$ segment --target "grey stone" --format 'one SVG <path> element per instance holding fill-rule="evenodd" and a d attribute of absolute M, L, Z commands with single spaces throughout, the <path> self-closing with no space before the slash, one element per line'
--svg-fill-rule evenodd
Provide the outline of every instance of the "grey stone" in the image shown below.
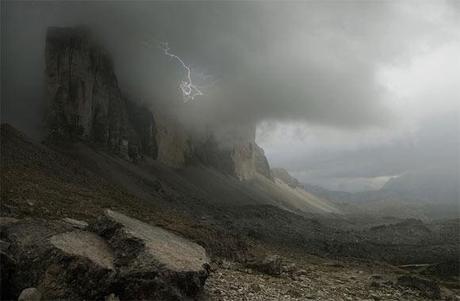
<path fill-rule="evenodd" d="M 18 221 L 18 219 L 10 217 L 0 217 L 0 226 L 2 226 L 14 223 Z"/>
<path fill-rule="evenodd" d="M 439 286 L 437 282 L 414 275 L 405 275 L 398 277 L 397 282 L 398 285 L 407 287 L 417 289 L 425 296 L 429 298 L 435 299 L 439 299 L 441 296 L 441 291 Z"/>
<path fill-rule="evenodd" d="M 108 295 L 103 299 L 106 301 L 120 301 L 120 299 L 113 293 L 112 293 Z"/>
<path fill-rule="evenodd" d="M 106 243 L 103 239 L 91 233 L 75 229 L 71 226 L 60 221 L 49 221 L 38 219 L 25 219 L 10 225 L 3 230 L 4 239 L 11 244 L 4 256 L 9 260 L 2 263 L 2 287 L 8 287 L 7 291 L 2 293 L 2 297 L 9 299 L 19 295 L 23 287 L 39 286 L 44 299 L 100 299 L 110 283 L 114 273 L 108 262 L 113 261 L 110 257 L 110 252 Z M 4 270 L 9 273 L 4 278 Z"/>
<path fill-rule="evenodd" d="M 130 159 L 137 160 L 143 153 L 156 158 L 156 128 L 152 113 L 147 109 L 132 103 L 123 97 L 114 71 L 112 59 L 108 53 L 96 40 L 87 27 L 64 28 L 52 27 L 48 29 L 46 40 L 46 68 L 47 88 L 49 101 L 48 124 L 49 141 L 60 143 L 65 142 L 70 142 L 80 139 L 94 142 Z"/>
<path fill-rule="evenodd" d="M 93 233 L 78 230 L 70 232 L 55 235 L 50 238 L 50 242 L 57 248 L 68 254 L 79 256 L 89 259 L 94 263 L 105 269 L 114 270 L 114 266 L 113 264 L 114 258 L 111 250 L 103 239 Z"/>
<path fill-rule="evenodd" d="M 247 266 L 253 269 L 266 274 L 269 275 L 277 276 L 281 275 L 282 271 L 282 262 L 281 258 L 277 255 L 270 255 L 272 256 L 267 256 L 261 260 L 259 259 L 253 259 L 248 262 L 247 261 Z"/>
<path fill-rule="evenodd" d="M 150 296 L 154 299 L 157 298 L 162 299 L 193 297 L 200 291 L 208 275 L 209 259 L 203 247 L 171 232 L 155 226 L 150 225 L 111 210 L 106 210 L 103 215 L 89 227 L 96 233 L 105 238 L 115 253 L 115 267 L 119 270 L 118 281 L 124 288 L 119 293 L 120 299 L 136 299 L 140 296 Z"/>
<path fill-rule="evenodd" d="M 67 218 L 63 218 L 63 221 L 71 225 L 76 228 L 81 229 L 85 229 L 88 225 L 88 223 L 87 222 L 78 220 L 71 218 L 65 217 Z"/>
<path fill-rule="evenodd" d="M 161 228 L 152 226 L 119 213 L 109 210 L 100 218 L 86 229 L 97 232 L 75 229 L 74 225 L 61 221 L 50 221 L 39 219 L 25 219 L 2 227 L 2 236 L 9 247 L 1 252 L 2 267 L 1 271 L 2 291 L 2 299 L 15 299 L 24 287 L 38 286 L 44 299 L 99 300 L 138 300 L 142 299 L 157 300 L 177 300 L 195 297 L 201 289 L 208 275 L 209 259 L 204 249 L 197 244 Z"/>
<path fill-rule="evenodd" d="M 41 299 L 41 293 L 35 288 L 25 288 L 21 293 L 18 299 L 18 301 L 40 301 Z"/>

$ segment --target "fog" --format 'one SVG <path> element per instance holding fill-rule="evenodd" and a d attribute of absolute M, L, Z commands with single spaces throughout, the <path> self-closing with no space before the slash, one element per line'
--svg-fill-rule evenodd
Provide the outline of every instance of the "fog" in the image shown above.
<path fill-rule="evenodd" d="M 264 148 L 272 166 L 285 167 L 302 181 L 332 189 L 355 191 L 380 188 L 387 179 L 411 171 L 439 168 L 451 171 L 459 169 L 459 120 L 460 108 L 458 87 L 460 74 L 460 7 L 456 1 L 308 2 L 37 2 L 2 1 L 2 121 L 10 122 L 25 131 L 36 135 L 41 131 L 44 106 L 44 43 L 47 26 L 71 26 L 83 24 L 89 26 L 108 48 L 113 55 L 120 86 L 130 98 L 164 110 L 178 110 L 182 118 L 209 123 L 247 124 L 257 126 L 257 142 Z M 204 94 L 180 106 L 179 82 L 184 76 L 183 68 L 159 49 L 159 42 L 168 42 L 172 52 L 181 57 L 192 69 L 192 79 Z"/>

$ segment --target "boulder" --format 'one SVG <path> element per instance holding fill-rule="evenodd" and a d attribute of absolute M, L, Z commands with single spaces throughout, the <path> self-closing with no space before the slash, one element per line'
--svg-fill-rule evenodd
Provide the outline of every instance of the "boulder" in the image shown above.
<path fill-rule="evenodd" d="M 40 301 L 41 299 L 41 293 L 35 288 L 27 288 L 22 291 L 18 299 L 18 301 Z"/>
<path fill-rule="evenodd" d="M 2 228 L 2 236 L 10 245 L 2 258 L 7 258 L 7 262 L 2 262 L 2 286 L 8 289 L 1 295 L 6 299 L 16 299 L 25 287 L 37 287 L 41 292 L 44 299 L 99 299 L 103 298 L 103 292 L 107 290 L 115 273 L 113 266 L 113 255 L 107 244 L 103 239 L 92 233 L 75 229 L 70 225 L 61 221 L 50 221 L 39 219 L 26 219 Z"/>
<path fill-rule="evenodd" d="M 446 261 L 431 265 L 425 268 L 422 272 L 424 275 L 429 276 L 436 276 L 447 280 L 449 279 L 453 279 L 453 281 L 456 277 L 460 277 L 460 259 L 456 260 L 452 260 Z"/>
<path fill-rule="evenodd" d="M 276 255 L 269 255 L 271 256 L 267 256 L 261 260 L 259 259 L 252 259 L 248 261 L 246 265 L 254 270 L 258 271 L 262 273 L 274 276 L 280 276 L 283 270 L 282 267 L 282 261 L 280 256 Z"/>
<path fill-rule="evenodd" d="M 405 275 L 398 277 L 397 282 L 398 285 L 412 288 L 420 290 L 422 294 L 429 298 L 434 299 L 441 299 L 441 290 L 438 284 L 434 281 L 417 276 L 413 275 Z"/>
<path fill-rule="evenodd" d="M 115 267 L 119 272 L 117 281 L 119 285 L 116 292 L 120 299 L 131 299 L 148 298 L 161 300 L 178 299 L 196 296 L 203 286 L 208 275 L 209 259 L 203 247 L 171 232 L 158 227 L 152 226 L 112 210 L 107 210 L 94 224 L 90 225 L 91 230 L 104 238 L 115 252 Z"/>
<path fill-rule="evenodd" d="M 105 297 L 104 300 L 105 301 L 120 301 L 120 299 L 115 294 L 111 293 L 111 294 Z"/>
<path fill-rule="evenodd" d="M 108 209 L 103 216 L 83 230 L 75 227 L 75 223 L 61 220 L 26 219 L 0 225 L 2 245 L 1 253 L 2 267 L 1 271 L 2 291 L 2 299 L 17 299 L 24 288 L 35 287 L 40 291 L 43 299 L 100 300 L 146 300 L 181 300 L 196 296 L 203 286 L 208 274 L 209 260 L 205 251 L 202 247 L 182 237 L 161 228 L 152 226 Z"/>
<path fill-rule="evenodd" d="M 0 226 L 6 226 L 6 225 L 14 223 L 18 221 L 18 219 L 10 217 L 0 217 Z"/>
<path fill-rule="evenodd" d="M 71 218 L 70 218 L 67 217 L 62 219 L 63 221 L 71 225 L 75 228 L 80 229 L 85 229 L 88 225 L 88 223 L 87 222 L 78 220 Z"/>

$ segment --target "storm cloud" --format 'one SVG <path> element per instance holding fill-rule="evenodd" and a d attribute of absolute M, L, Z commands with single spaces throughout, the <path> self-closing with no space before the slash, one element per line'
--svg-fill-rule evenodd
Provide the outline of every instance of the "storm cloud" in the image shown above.
<path fill-rule="evenodd" d="M 193 104 L 202 115 L 213 115 L 217 120 L 238 118 L 250 122 L 257 122 L 265 119 L 286 120 L 298 119 L 313 122 L 351 126 L 379 123 L 385 121 L 389 112 L 383 102 L 383 89 L 375 79 L 376 64 L 388 58 L 379 47 L 384 43 L 388 52 L 393 52 L 401 37 L 391 37 L 386 41 L 372 42 L 369 38 L 382 36 L 387 15 L 393 8 L 385 4 L 374 3 L 355 5 L 310 2 L 306 3 L 210 2 L 20 2 L 12 1 L 3 3 L 3 17 L 6 73 L 7 105 L 19 106 L 17 96 L 23 85 L 36 84 L 37 80 L 26 74 L 43 72 L 43 53 L 46 27 L 51 26 L 69 26 L 85 24 L 98 33 L 113 54 L 121 83 L 138 97 L 148 101 L 164 98 L 173 84 L 165 85 L 167 81 L 180 81 L 182 69 L 163 54 L 157 46 L 159 41 L 167 41 L 172 50 L 192 66 L 196 81 L 203 86 L 204 96 Z M 201 80 L 195 74 L 205 74 L 208 80 Z"/>
<path fill-rule="evenodd" d="M 352 2 L 313 1 L 297 2 L 190 2 L 86 2 L 42 2 L 2 1 L 2 119 L 30 132 L 40 129 L 45 100 L 44 77 L 44 45 L 47 26 L 88 25 L 109 49 L 113 56 L 121 87 L 129 97 L 159 109 L 176 109 L 189 120 L 210 123 L 250 124 L 258 127 L 258 140 L 264 147 L 273 165 L 283 165 L 300 175 L 315 170 L 323 177 L 375 177 L 395 175 L 414 167 L 415 163 L 407 163 L 403 158 L 413 152 L 424 154 L 431 151 L 410 144 L 431 131 L 430 137 L 438 137 L 443 130 L 442 115 L 448 112 L 454 117 L 458 109 L 458 92 L 452 90 L 458 80 L 458 51 L 460 47 L 460 14 L 457 2 L 386 1 Z M 184 105 L 172 106 L 181 101 L 177 85 L 184 75 L 183 68 L 164 54 L 158 46 L 160 41 L 168 43 L 172 51 L 192 67 L 192 78 L 205 94 Z M 434 67 L 422 65 L 435 54 L 447 60 L 432 59 Z M 440 73 L 435 65 L 442 61 L 447 69 Z M 449 147 L 449 154 L 455 154 L 458 144 Z M 450 138 L 458 136 L 457 127 Z"/>

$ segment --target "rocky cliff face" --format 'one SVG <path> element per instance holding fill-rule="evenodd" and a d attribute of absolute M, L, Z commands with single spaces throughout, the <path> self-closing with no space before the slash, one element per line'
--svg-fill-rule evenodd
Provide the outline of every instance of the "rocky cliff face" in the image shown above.
<path fill-rule="evenodd" d="M 275 168 L 271 169 L 271 174 L 275 177 L 279 179 L 288 185 L 292 188 L 300 187 L 302 186 L 298 180 L 290 175 L 287 170 L 286 170 L 282 168 Z"/>
<path fill-rule="evenodd" d="M 272 175 L 269 163 L 267 158 L 266 158 L 264 150 L 256 144 L 254 142 L 255 148 L 255 155 L 254 159 L 255 164 L 255 168 L 258 173 L 261 174 L 270 179 L 273 179 L 273 175 Z"/>
<path fill-rule="evenodd" d="M 235 145 L 233 149 L 232 157 L 235 167 L 235 175 L 242 180 L 247 180 L 255 177 L 256 174 L 260 174 L 268 178 L 268 179 L 272 179 L 270 168 L 267 158 L 265 156 L 263 149 L 257 145 L 254 141 L 248 141 L 247 143 Z"/>
<path fill-rule="evenodd" d="M 265 156 L 263 149 L 258 146 L 255 142 L 255 128 L 251 126 L 233 126 L 217 128 L 207 133 L 206 138 L 194 143 L 194 154 L 200 161 L 217 169 L 225 173 L 235 176 L 241 180 L 248 180 L 254 178 L 256 174 L 260 174 L 270 179 L 272 179 L 268 161 Z"/>
<path fill-rule="evenodd" d="M 74 28 L 48 28 L 46 44 L 46 69 L 48 94 L 50 100 L 48 117 L 49 135 L 51 139 L 81 139 L 90 141 L 109 148 L 113 151 L 134 158 L 144 154 L 156 156 L 155 125 L 152 115 L 148 110 L 130 104 L 123 96 L 118 86 L 118 82 L 113 70 L 113 64 L 108 52 L 94 40 L 88 29 L 81 27 Z"/>
<path fill-rule="evenodd" d="M 243 180 L 251 179 L 257 174 L 261 174 L 271 179 L 270 167 L 262 149 L 255 144 L 255 126 L 217 126 L 201 135 L 193 134 L 172 115 L 157 107 L 154 114 L 149 110 L 125 98 L 119 88 L 112 61 L 106 50 L 100 46 L 87 29 L 83 27 L 74 28 L 50 28 L 47 35 L 46 46 L 46 70 L 49 99 L 49 138 L 60 141 L 64 139 L 72 141 L 80 139 L 106 147 L 115 152 L 135 160 L 144 155 L 149 156 L 173 168 L 180 168 L 193 161 L 198 161 Z"/>
<path fill-rule="evenodd" d="M 158 146 L 158 155 L 157 160 L 170 167 L 175 168 L 181 168 L 185 166 L 189 158 L 191 157 L 190 138 L 189 134 L 181 124 L 171 116 L 168 116 L 164 114 L 156 113 L 155 117 L 158 127 L 156 138 Z"/>

